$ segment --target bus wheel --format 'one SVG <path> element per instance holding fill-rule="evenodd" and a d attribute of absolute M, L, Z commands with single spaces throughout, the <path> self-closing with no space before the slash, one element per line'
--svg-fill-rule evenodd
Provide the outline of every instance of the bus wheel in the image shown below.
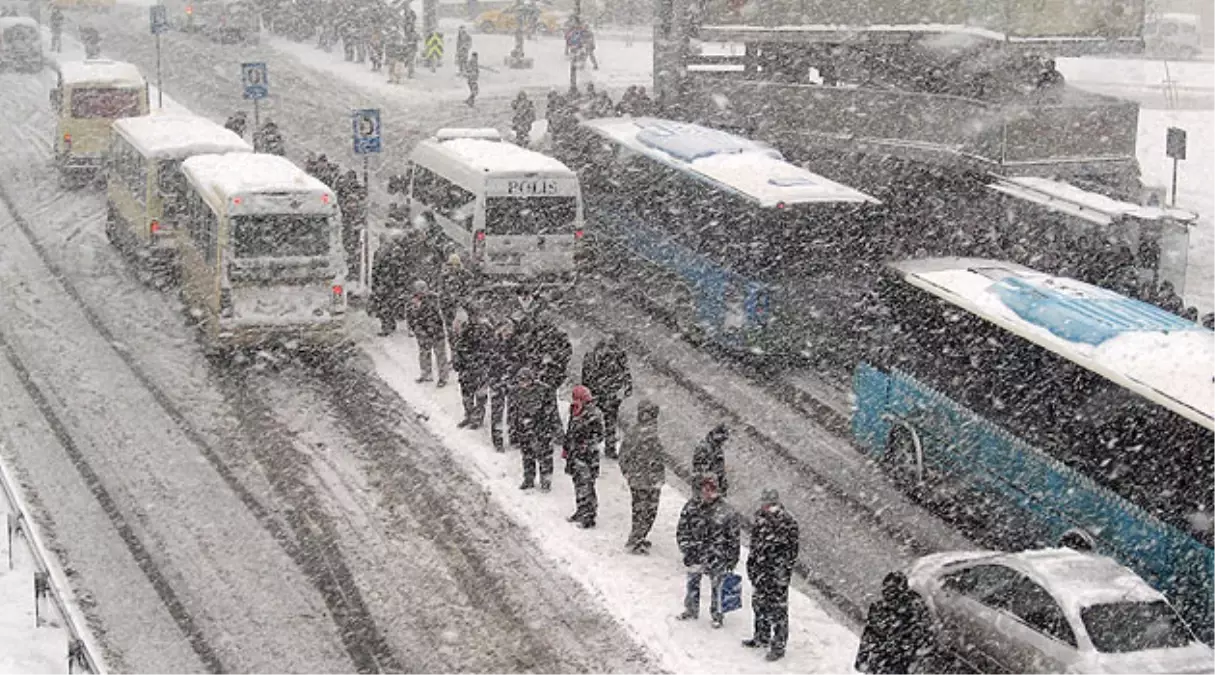
<path fill-rule="evenodd" d="M 924 473 L 918 441 L 911 428 L 897 423 L 889 433 L 886 445 L 886 450 L 881 462 L 884 469 L 893 479 L 899 487 L 918 499 L 924 495 Z"/>

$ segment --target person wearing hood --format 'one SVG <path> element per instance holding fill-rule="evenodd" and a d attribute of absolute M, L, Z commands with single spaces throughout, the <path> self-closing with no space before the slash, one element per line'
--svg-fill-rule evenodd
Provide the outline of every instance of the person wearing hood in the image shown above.
<path fill-rule="evenodd" d="M 521 451 L 523 466 L 523 476 L 520 490 L 534 489 L 537 472 L 539 476 L 539 488 L 542 493 L 551 490 L 551 478 L 553 471 L 553 443 L 559 432 L 559 419 L 553 418 L 547 393 L 537 381 L 532 370 L 525 367 L 518 371 L 511 401 L 510 436 L 512 444 Z"/>
<path fill-rule="evenodd" d="M 447 357 L 444 324 L 439 298 L 429 290 L 429 286 L 424 280 L 415 280 L 413 287 L 414 292 L 406 311 L 406 322 L 416 338 L 419 351 L 420 375 L 416 382 L 428 382 L 432 380 L 432 352 L 437 363 L 438 373 L 438 388 L 446 385 L 449 365 Z"/>
<path fill-rule="evenodd" d="M 605 433 L 604 455 L 610 459 L 617 458 L 617 431 L 619 412 L 623 400 L 632 394 L 632 381 L 628 366 L 628 358 L 620 343 L 619 335 L 614 332 L 598 342 L 584 358 L 582 372 L 582 383 L 590 388 L 604 417 Z"/>
<path fill-rule="evenodd" d="M 659 406 L 646 398 L 638 403 L 636 425 L 625 434 L 619 453 L 619 466 L 630 488 L 632 525 L 625 549 L 634 554 L 648 554 L 652 543 L 647 539 L 657 515 L 662 487 L 665 481 L 664 451 L 658 433 Z"/>
<path fill-rule="evenodd" d="M 713 474 L 717 481 L 717 488 L 723 498 L 727 496 L 728 488 L 728 483 L 725 466 L 724 445 L 729 438 L 729 428 L 724 424 L 719 424 L 711 430 L 703 441 L 696 446 L 693 454 L 692 469 L 694 474 Z"/>
<path fill-rule="evenodd" d="M 733 571 L 740 559 L 740 518 L 720 495 L 716 476 L 710 473 L 701 474 L 698 492 L 683 507 L 677 527 L 676 537 L 687 573 L 684 611 L 675 618 L 682 620 L 693 620 L 699 618 L 701 583 L 702 576 L 709 576 L 711 593 L 710 610 L 714 629 L 722 627 L 724 615 L 720 607 L 722 585 L 726 574 Z"/>
<path fill-rule="evenodd" d="M 907 673 L 918 663 L 931 656 L 932 646 L 931 620 L 927 604 L 920 595 L 909 587 L 906 574 L 896 571 L 887 575 L 883 581 L 881 598 L 870 605 L 864 630 L 861 637 L 855 662 L 856 670 L 863 673 L 878 674 Z"/>
<path fill-rule="evenodd" d="M 571 475 L 575 489 L 576 510 L 567 520 L 583 528 L 594 528 L 596 523 L 598 504 L 595 483 L 599 474 L 599 454 L 598 445 L 603 439 L 603 421 L 590 389 L 582 385 L 573 387 L 568 426 L 564 439 L 562 456 L 566 459 L 566 473 Z"/>
<path fill-rule="evenodd" d="M 799 549 L 799 527 L 797 522 L 781 503 L 776 489 L 763 490 L 760 506 L 753 518 L 750 553 L 746 563 L 747 573 L 753 587 L 752 602 L 754 614 L 754 633 L 752 638 L 743 641 L 743 645 L 750 648 L 768 647 L 767 660 L 774 661 L 784 657 L 789 631 L 788 606 L 788 590 Z"/>

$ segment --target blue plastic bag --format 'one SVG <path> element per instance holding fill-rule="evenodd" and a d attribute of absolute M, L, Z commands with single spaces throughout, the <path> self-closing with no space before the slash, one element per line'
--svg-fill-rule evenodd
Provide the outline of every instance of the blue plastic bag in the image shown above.
<path fill-rule="evenodd" d="M 725 575 L 721 585 L 719 606 L 723 614 L 741 609 L 742 605 L 742 576 L 732 572 Z"/>

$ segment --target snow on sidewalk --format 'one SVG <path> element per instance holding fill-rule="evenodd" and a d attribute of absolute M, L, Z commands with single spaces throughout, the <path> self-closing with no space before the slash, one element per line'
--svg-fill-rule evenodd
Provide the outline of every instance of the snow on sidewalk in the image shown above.
<path fill-rule="evenodd" d="M 682 609 L 684 572 L 675 539 L 675 527 L 687 495 L 670 485 L 664 486 L 658 519 L 650 536 L 654 548 L 648 557 L 626 553 L 623 546 L 631 522 L 628 490 L 615 462 L 605 459 L 597 486 L 600 506 L 597 529 L 580 530 L 564 519 L 575 508 L 571 481 L 562 473 L 563 461 L 555 454 L 556 471 L 551 494 L 518 490 L 522 471 L 519 452 L 494 453 L 487 430 L 471 431 L 456 427 L 463 415 L 455 376 L 446 388 L 436 389 L 433 383 L 415 384 L 419 372 L 415 340 L 400 333 L 391 337 L 370 339 L 362 344 L 380 378 L 396 391 L 442 440 L 462 467 L 480 481 L 510 518 L 530 530 L 545 553 L 558 561 L 614 614 L 632 634 L 658 656 L 663 667 L 673 672 L 783 673 L 788 672 L 850 672 L 858 641 L 856 635 L 795 588 L 790 593 L 790 635 L 786 659 L 775 663 L 765 662 L 763 650 L 747 650 L 739 644 L 752 632 L 751 589 L 744 581 L 744 608 L 727 616 L 723 630 L 712 629 L 708 620 L 708 583 L 703 581 L 701 621 L 681 622 L 674 618 Z M 737 571 L 742 575 L 747 552 L 744 547 Z M 742 512 L 752 505 L 734 504 Z"/>

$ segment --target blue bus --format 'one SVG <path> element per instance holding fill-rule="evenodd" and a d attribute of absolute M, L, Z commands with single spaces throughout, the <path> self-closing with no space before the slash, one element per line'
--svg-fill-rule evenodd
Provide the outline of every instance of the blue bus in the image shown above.
<path fill-rule="evenodd" d="M 1212 643 L 1215 564 L 1212 549 L 1215 448 L 1215 332 L 1153 306 L 1076 280 L 1041 273 L 1014 263 L 979 258 L 925 258 L 887 264 L 878 287 L 885 319 L 878 348 L 854 370 L 852 430 L 857 443 L 919 498 L 952 504 L 1008 549 L 1063 545 L 1093 549 L 1120 560 L 1168 596 L 1205 642 Z"/>
<path fill-rule="evenodd" d="M 566 163 L 579 172 L 587 212 L 588 232 L 599 263 L 672 316 L 688 339 L 711 342 L 728 349 L 768 355 L 809 354 L 815 334 L 824 335 L 822 317 L 849 303 L 858 289 L 840 283 L 843 271 L 865 262 L 839 252 L 859 249 L 883 222 L 877 199 L 784 161 L 779 153 L 764 144 L 697 125 L 650 118 L 607 118 L 583 121 L 577 144 Z"/>

